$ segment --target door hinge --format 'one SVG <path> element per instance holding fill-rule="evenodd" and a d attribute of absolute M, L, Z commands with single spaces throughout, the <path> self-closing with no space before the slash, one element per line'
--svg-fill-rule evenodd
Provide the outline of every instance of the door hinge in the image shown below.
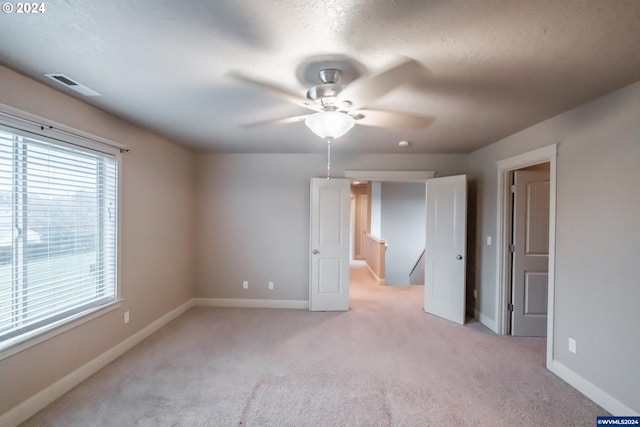
<path fill-rule="evenodd" d="M 512 303 L 508 303 L 507 306 L 507 308 L 509 312 L 513 312 L 514 310 L 514 305 Z"/>
<path fill-rule="evenodd" d="M 515 244 L 510 244 L 509 246 L 509 250 L 511 253 L 515 253 Z"/>
<path fill-rule="evenodd" d="M 515 185 L 511 185 L 510 188 L 511 193 L 514 194 L 515 194 L 516 190 L 516 186 Z"/>

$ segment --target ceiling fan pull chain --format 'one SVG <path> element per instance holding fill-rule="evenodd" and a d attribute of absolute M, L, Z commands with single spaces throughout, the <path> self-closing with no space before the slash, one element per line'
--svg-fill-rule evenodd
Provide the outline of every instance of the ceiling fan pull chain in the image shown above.
<path fill-rule="evenodd" d="M 327 180 L 331 179 L 330 178 L 331 164 L 331 142 L 332 138 L 328 137 L 326 138 L 327 144 Z"/>

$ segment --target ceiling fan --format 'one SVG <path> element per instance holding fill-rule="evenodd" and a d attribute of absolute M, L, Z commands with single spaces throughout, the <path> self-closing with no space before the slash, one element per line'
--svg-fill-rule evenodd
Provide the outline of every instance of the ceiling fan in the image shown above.
<path fill-rule="evenodd" d="M 308 114 L 272 119 L 251 124 L 251 126 L 270 124 L 283 124 L 303 121 L 314 133 L 329 142 L 345 134 L 356 124 L 368 126 L 389 127 L 423 128 L 433 122 L 434 118 L 410 113 L 371 109 L 365 107 L 402 84 L 413 82 L 427 75 L 428 71 L 423 65 L 412 59 L 407 59 L 379 73 L 358 78 L 346 86 L 341 84 L 342 73 L 340 69 L 334 68 L 321 69 L 318 74 L 319 84 L 308 89 L 305 97 L 276 83 L 265 81 L 236 72 L 228 73 L 231 77 L 268 90 L 295 104 L 313 111 Z"/>

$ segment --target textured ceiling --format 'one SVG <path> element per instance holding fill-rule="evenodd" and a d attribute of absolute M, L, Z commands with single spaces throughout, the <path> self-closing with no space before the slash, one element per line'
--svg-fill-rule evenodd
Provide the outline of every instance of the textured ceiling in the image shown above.
<path fill-rule="evenodd" d="M 1 64 L 197 150 L 224 152 L 323 152 L 325 144 L 301 123 L 245 127 L 249 123 L 309 112 L 261 88 L 228 77 L 231 70 L 280 84 L 304 95 L 316 60 L 335 61 L 351 65 L 349 79 L 382 71 L 402 57 L 415 58 L 432 72 L 417 82 L 399 87 L 367 107 L 434 116 L 434 122 L 425 129 L 380 128 L 357 125 L 335 143 L 336 150 L 356 152 L 469 152 L 599 96 L 640 80 L 640 1 L 602 0 L 535 1 L 369 0 L 194 0 L 187 2 L 163 0 L 68 0 L 46 2 L 46 13 L 37 15 L 1 14 L 0 19 L 0 60 Z M 62 73 L 100 93 L 99 97 L 82 97 L 42 76 L 46 73 Z M 396 145 L 399 140 L 411 140 L 411 147 L 403 149 Z"/>

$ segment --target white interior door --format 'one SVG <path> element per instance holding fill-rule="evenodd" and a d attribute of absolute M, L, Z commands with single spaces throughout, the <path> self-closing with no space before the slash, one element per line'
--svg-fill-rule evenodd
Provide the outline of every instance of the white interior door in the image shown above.
<path fill-rule="evenodd" d="M 310 224 L 310 276 L 309 307 L 310 311 L 346 311 L 349 307 L 349 262 L 350 182 L 346 179 L 311 178 Z"/>
<path fill-rule="evenodd" d="M 455 176 L 426 180 L 426 226 L 424 311 L 460 324 L 464 324 L 465 316 L 466 224 L 466 192 L 467 188 L 466 175 Z"/>
<path fill-rule="evenodd" d="M 547 326 L 548 267 L 549 235 L 550 174 L 548 170 L 516 170 L 514 175 L 513 235 L 512 288 L 512 335 L 527 336 L 546 336 Z"/>

